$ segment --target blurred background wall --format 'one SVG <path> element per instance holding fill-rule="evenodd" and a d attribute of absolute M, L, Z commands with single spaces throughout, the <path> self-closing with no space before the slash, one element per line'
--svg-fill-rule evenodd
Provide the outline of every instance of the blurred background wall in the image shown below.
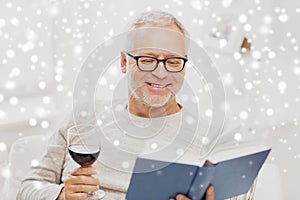
<path fill-rule="evenodd" d="M 127 23 L 140 13 L 149 10 L 164 10 L 171 13 L 181 21 L 190 32 L 191 38 L 201 46 L 205 47 L 208 53 L 217 65 L 224 83 L 227 101 L 224 108 L 229 119 L 246 125 L 248 131 L 252 134 L 260 134 L 265 138 L 265 142 L 274 149 L 268 159 L 269 163 L 274 163 L 279 167 L 282 177 L 285 199 L 294 199 L 300 196 L 299 191 L 296 187 L 299 179 L 300 158 L 299 131 L 300 71 L 299 40 L 300 30 L 298 23 L 300 16 L 300 1 L 258 0 L 243 1 L 239 0 L 216 0 L 212 1 L 196 0 L 187 1 L 175 0 L 148 1 L 144 0 L 135 1 L 107 0 L 100 1 L 86 0 L 70 1 L 41 0 L 15 1 L 1 0 L 0 5 L 0 152 L 1 158 L 0 164 L 4 163 L 12 143 L 17 139 L 28 135 L 41 134 L 49 134 L 55 131 L 63 119 L 72 108 L 72 96 L 74 83 L 77 75 L 85 59 L 93 49 L 106 40 L 123 32 L 126 28 Z M 106 93 L 113 88 L 108 81 Z"/>

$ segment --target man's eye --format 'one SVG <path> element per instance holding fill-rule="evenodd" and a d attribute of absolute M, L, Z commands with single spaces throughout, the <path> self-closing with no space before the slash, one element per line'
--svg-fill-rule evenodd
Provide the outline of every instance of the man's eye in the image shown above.
<path fill-rule="evenodd" d="M 149 58 L 150 59 L 144 58 L 146 59 L 140 59 L 140 62 L 145 64 L 149 64 L 154 62 L 156 60 Z"/>
<path fill-rule="evenodd" d="M 169 59 L 171 60 L 167 60 L 167 63 L 172 65 L 176 65 L 181 64 L 181 61 L 177 59 Z"/>

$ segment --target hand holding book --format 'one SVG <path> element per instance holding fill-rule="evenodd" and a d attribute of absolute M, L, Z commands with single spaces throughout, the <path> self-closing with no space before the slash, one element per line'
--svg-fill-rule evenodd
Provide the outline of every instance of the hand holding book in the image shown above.
<path fill-rule="evenodd" d="M 170 163 L 162 161 L 140 158 L 137 159 L 134 171 L 135 172 L 147 171 L 144 173 L 133 173 L 127 194 L 126 199 L 129 200 L 147 199 L 151 200 L 156 199 L 169 199 L 170 197 L 174 197 L 178 194 L 183 194 L 194 200 L 199 200 L 203 198 L 209 185 L 214 185 L 214 196 L 215 200 L 221 200 L 247 193 L 254 181 L 260 169 L 267 157 L 270 151 L 270 149 L 255 153 L 219 162 L 208 167 L 206 166 L 201 167 L 197 166 L 177 163 Z M 167 166 L 157 170 L 154 166 Z"/>
<path fill-rule="evenodd" d="M 209 186 L 207 190 L 206 191 L 205 200 L 215 200 L 214 195 L 214 190 L 213 186 Z M 168 200 L 192 200 L 186 196 L 182 194 L 178 194 L 178 196 L 177 194 L 175 198 L 177 199 L 171 198 Z"/>

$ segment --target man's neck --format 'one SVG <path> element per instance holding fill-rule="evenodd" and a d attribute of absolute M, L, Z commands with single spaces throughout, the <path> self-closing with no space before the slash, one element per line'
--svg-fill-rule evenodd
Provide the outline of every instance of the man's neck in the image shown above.
<path fill-rule="evenodd" d="M 146 105 L 134 98 L 130 98 L 129 103 L 127 108 L 130 113 L 141 117 L 150 118 L 154 118 L 161 117 L 173 114 L 179 112 L 181 108 L 181 106 L 177 103 L 175 98 L 170 101 L 163 106 L 159 107 L 154 107 L 147 105 Z"/>

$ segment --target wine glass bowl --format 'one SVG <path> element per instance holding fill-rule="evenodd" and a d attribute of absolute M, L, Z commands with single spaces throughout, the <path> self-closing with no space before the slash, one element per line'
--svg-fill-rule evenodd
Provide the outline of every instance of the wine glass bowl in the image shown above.
<path fill-rule="evenodd" d="M 97 160 L 101 150 L 101 144 L 99 131 L 100 131 L 98 127 L 90 124 L 82 124 L 78 125 L 74 125 L 68 129 L 68 150 L 71 157 L 74 161 L 82 167 L 91 167 L 96 160 Z M 101 199 L 105 196 L 105 192 L 103 190 L 99 190 L 95 192 L 88 193 L 88 197 L 87 200 L 97 200 Z"/>
<path fill-rule="evenodd" d="M 80 144 L 73 144 L 75 145 L 71 145 L 68 147 L 69 153 L 74 161 L 83 167 L 90 167 L 97 159 L 100 153 L 100 148 L 98 148 L 95 146 L 83 146 Z"/>

